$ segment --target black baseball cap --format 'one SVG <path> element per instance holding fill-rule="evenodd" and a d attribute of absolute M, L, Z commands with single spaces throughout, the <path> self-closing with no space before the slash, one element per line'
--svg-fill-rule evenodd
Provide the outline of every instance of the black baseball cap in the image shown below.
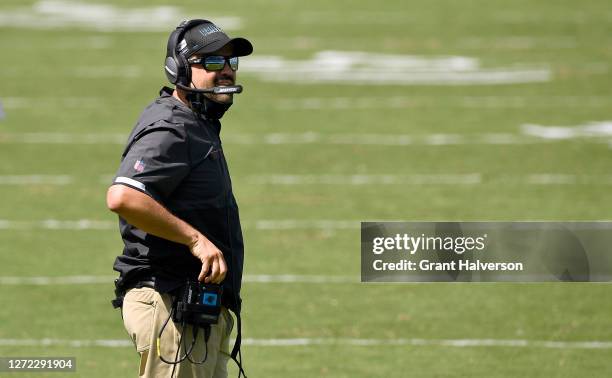
<path fill-rule="evenodd" d="M 196 54 L 201 55 L 205 55 L 216 51 L 229 44 L 233 46 L 233 56 L 245 56 L 250 55 L 253 51 L 253 47 L 250 41 L 244 38 L 239 37 L 235 38 L 229 38 L 225 32 L 213 23 L 209 21 L 203 20 L 204 22 L 196 25 L 185 32 L 183 40 L 179 41 L 178 52 L 188 58 Z"/>

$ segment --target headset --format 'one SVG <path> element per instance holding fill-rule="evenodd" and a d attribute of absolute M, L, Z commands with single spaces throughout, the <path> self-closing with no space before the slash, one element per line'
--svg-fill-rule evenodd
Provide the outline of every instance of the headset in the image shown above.
<path fill-rule="evenodd" d="M 239 85 L 207 88 L 203 89 L 197 89 L 189 87 L 191 80 L 191 72 L 187 57 L 179 53 L 177 48 L 179 43 L 182 39 L 187 31 L 196 26 L 206 23 L 211 23 L 210 21 L 202 19 L 194 19 L 192 20 L 185 20 L 181 22 L 171 34 L 168 40 L 166 57 L 165 62 L 165 73 L 170 83 L 174 84 L 179 88 L 187 91 L 199 93 L 241 93 L 243 88 Z"/>

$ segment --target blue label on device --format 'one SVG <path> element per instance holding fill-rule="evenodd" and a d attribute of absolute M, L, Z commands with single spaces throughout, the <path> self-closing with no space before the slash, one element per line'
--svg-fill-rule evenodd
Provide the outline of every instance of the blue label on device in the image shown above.
<path fill-rule="evenodd" d="M 211 306 L 215 306 L 217 303 L 218 296 L 214 293 L 204 293 L 202 299 L 202 304 Z"/>

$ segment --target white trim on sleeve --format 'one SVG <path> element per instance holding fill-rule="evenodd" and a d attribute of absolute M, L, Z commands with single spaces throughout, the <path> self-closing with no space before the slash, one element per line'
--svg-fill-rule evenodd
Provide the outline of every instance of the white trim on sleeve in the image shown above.
<path fill-rule="evenodd" d="M 130 185 L 139 189 L 146 192 L 146 188 L 144 184 L 137 181 L 131 178 L 120 176 L 115 179 L 114 183 L 122 183 Z"/>

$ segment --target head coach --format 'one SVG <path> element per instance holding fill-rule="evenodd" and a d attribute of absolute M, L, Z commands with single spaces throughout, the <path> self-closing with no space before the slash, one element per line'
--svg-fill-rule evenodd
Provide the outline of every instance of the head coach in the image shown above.
<path fill-rule="evenodd" d="M 227 361 L 232 357 L 237 363 L 240 350 L 240 294 L 244 249 L 238 210 L 220 138 L 220 119 L 233 103 L 233 95 L 243 89 L 235 83 L 239 57 L 253 53 L 252 43 L 243 38 L 229 38 L 219 27 L 207 20 L 183 21 L 169 36 L 164 67 L 166 75 L 175 88 L 162 87 L 159 97 L 146 107 L 129 136 L 117 174 L 107 193 L 107 207 L 119 215 L 120 232 L 124 243 L 123 253 L 116 258 L 113 269 L 121 273 L 115 283 L 117 297 L 112 304 L 121 308 L 124 325 L 140 356 L 140 377 L 227 377 Z M 229 339 L 234 321 L 228 309 L 236 313 L 238 337 L 230 354 Z"/>

